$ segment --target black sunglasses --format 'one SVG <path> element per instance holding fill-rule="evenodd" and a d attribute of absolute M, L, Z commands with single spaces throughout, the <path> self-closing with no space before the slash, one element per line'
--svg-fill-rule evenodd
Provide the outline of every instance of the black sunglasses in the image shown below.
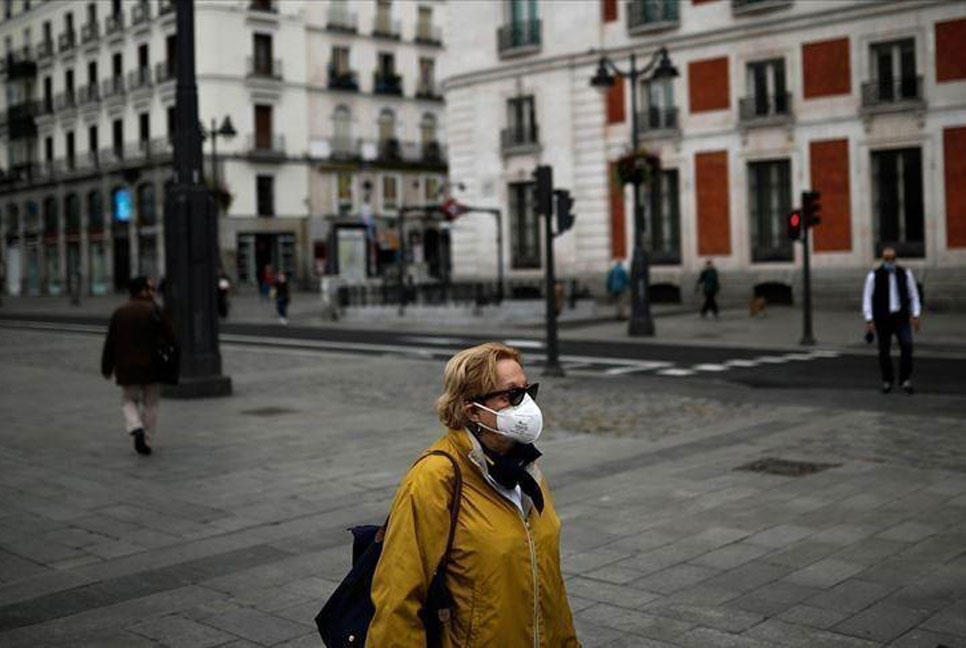
<path fill-rule="evenodd" d="M 522 387 L 517 387 L 505 390 L 496 391 L 476 396 L 470 399 L 475 402 L 482 403 L 492 398 L 501 397 L 506 397 L 511 406 L 516 406 L 521 403 L 525 395 L 529 394 L 532 399 L 536 398 L 539 386 L 539 383 L 535 383 Z"/>

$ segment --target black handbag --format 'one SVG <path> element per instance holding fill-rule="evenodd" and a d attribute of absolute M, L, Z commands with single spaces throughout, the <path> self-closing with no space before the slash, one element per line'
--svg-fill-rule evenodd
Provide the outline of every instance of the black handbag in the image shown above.
<path fill-rule="evenodd" d="M 350 571 L 333 593 L 315 618 L 323 643 L 329 648 L 345 648 L 365 645 L 367 632 L 375 611 L 371 599 L 371 589 L 374 573 L 382 552 L 383 538 L 389 519 L 382 526 L 368 525 L 349 528 L 353 536 L 353 559 Z M 439 646 L 441 641 L 441 623 L 451 619 L 452 599 L 444 583 L 444 571 L 451 550 L 460 508 L 462 489 L 462 476 L 459 466 L 454 458 L 444 451 L 434 450 L 420 457 L 413 465 L 429 456 L 437 455 L 446 457 L 452 464 L 455 470 L 455 482 L 450 509 L 450 525 L 446 548 L 434 574 L 428 590 L 427 598 L 419 615 L 425 629 L 428 648 Z"/>
<path fill-rule="evenodd" d="M 152 312 L 152 317 L 156 326 L 156 337 L 157 341 L 152 351 L 152 372 L 156 380 L 164 384 L 174 385 L 178 383 L 180 371 L 180 350 L 177 344 L 173 341 L 166 339 L 162 320 L 163 314 L 160 308 L 155 306 Z"/>

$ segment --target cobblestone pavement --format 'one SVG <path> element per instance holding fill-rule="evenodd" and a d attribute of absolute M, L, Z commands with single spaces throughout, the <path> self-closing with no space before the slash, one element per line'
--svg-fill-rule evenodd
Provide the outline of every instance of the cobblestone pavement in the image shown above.
<path fill-rule="evenodd" d="M 439 361 L 227 346 L 223 356 L 236 393 L 223 400 L 163 401 L 155 455 L 139 458 L 121 428 L 118 388 L 98 377 L 100 338 L 0 328 L 0 646 L 318 646 L 312 618 L 349 565 L 348 525 L 381 519 L 403 470 L 440 431 L 432 412 L 442 366 Z M 966 399 L 890 399 L 887 411 L 814 393 L 779 399 L 771 392 L 703 382 L 675 383 L 648 377 L 620 380 L 540 379 L 548 430 L 540 445 L 563 525 L 563 566 L 580 636 L 585 646 L 966 646 Z M 826 470 L 799 478 L 734 469 L 765 457 L 837 464 Z"/>

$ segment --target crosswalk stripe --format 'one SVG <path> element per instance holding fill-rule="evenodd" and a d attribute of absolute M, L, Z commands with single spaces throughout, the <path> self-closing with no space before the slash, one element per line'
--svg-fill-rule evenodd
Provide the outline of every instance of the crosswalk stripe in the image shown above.
<path fill-rule="evenodd" d="M 620 375 L 642 371 L 649 371 L 654 369 L 658 369 L 670 367 L 672 363 L 660 361 L 643 361 L 638 363 L 628 365 L 624 367 L 616 367 L 610 368 L 604 371 L 604 375 Z"/>
<path fill-rule="evenodd" d="M 697 372 L 689 369 L 674 368 L 669 368 L 657 371 L 657 375 L 680 377 L 693 375 Z"/>
<path fill-rule="evenodd" d="M 740 359 L 734 359 L 726 361 L 724 364 L 727 366 L 732 367 L 746 368 L 758 366 L 758 362 L 752 360 Z"/>
<path fill-rule="evenodd" d="M 725 365 L 717 364 L 708 363 L 704 364 L 698 364 L 693 366 L 692 369 L 700 371 L 715 372 L 725 371 L 729 368 Z"/>

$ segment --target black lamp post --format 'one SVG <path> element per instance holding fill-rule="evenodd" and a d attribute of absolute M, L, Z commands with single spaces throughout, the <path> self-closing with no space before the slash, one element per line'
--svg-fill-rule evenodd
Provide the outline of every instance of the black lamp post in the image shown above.
<path fill-rule="evenodd" d="M 165 257 L 166 261 L 165 306 L 172 320 L 181 348 L 180 384 L 164 388 L 166 395 L 185 398 L 230 395 L 231 379 L 221 374 L 221 360 L 218 342 L 218 318 L 216 310 L 217 270 L 219 257 L 217 210 L 213 198 L 202 180 L 202 139 L 198 117 L 198 102 L 195 74 L 193 0 L 177 0 L 176 5 L 176 44 L 177 68 L 174 151 L 174 182 L 166 195 L 165 208 Z"/>
<path fill-rule="evenodd" d="M 640 193 L 640 178 L 635 174 L 633 185 L 634 215 L 634 239 L 631 272 L 631 293 L 632 307 L 628 330 L 630 336 L 653 336 L 655 332 L 654 322 L 651 314 L 648 290 L 649 282 L 649 263 L 643 239 L 646 228 L 646 223 Z M 615 84 L 615 76 L 629 79 L 631 90 L 631 139 L 632 153 L 637 154 L 639 137 L 638 126 L 637 94 L 639 80 L 657 80 L 678 77 L 678 70 L 671 64 L 666 48 L 662 47 L 654 53 L 649 63 L 642 69 L 636 68 L 636 54 L 630 53 L 630 71 L 622 71 L 606 56 L 602 56 L 599 62 L 597 72 L 590 82 L 592 86 L 606 92 Z"/>
<path fill-rule="evenodd" d="M 200 126 L 202 139 L 211 138 L 212 150 L 212 182 L 214 191 L 220 191 L 218 176 L 217 140 L 219 136 L 228 139 L 232 139 L 237 133 L 231 121 L 229 116 L 225 116 L 220 127 L 217 127 L 217 119 L 211 118 L 211 125 L 209 129 Z"/>

